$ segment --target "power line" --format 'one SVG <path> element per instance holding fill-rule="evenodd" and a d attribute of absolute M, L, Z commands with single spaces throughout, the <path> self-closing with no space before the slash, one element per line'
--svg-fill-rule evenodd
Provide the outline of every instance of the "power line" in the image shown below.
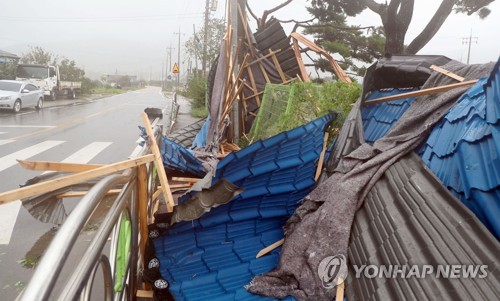
<path fill-rule="evenodd" d="M 174 18 L 199 17 L 203 16 L 203 13 L 187 13 L 179 14 L 161 15 L 139 16 L 113 17 L 115 16 L 95 17 L 78 17 L 72 18 L 50 17 L 37 17 L 15 16 L 0 16 L 0 21 L 12 21 L 35 22 L 111 22 L 134 21 L 156 21 Z"/>

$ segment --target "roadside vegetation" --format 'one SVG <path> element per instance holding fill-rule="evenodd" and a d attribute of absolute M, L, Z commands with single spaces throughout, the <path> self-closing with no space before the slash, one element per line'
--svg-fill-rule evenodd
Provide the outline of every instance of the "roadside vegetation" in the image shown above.
<path fill-rule="evenodd" d="M 208 116 L 208 112 L 205 99 L 206 99 L 206 90 L 207 80 L 199 74 L 195 74 L 189 82 L 187 86 L 187 91 L 179 91 L 179 94 L 188 98 L 191 99 L 191 116 L 198 118 L 202 118 Z"/>

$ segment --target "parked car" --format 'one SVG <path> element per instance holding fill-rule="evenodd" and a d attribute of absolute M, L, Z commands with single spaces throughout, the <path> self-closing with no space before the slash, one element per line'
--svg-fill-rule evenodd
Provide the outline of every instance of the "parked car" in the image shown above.
<path fill-rule="evenodd" d="M 14 113 L 18 113 L 23 107 L 33 107 L 38 110 L 43 107 L 43 103 L 44 95 L 43 91 L 34 85 L 26 82 L 9 80 L 0 80 L 0 108 L 11 109 Z"/>

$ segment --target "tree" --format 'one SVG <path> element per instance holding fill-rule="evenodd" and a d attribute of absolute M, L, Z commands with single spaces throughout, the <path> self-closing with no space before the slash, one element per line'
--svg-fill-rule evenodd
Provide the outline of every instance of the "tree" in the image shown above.
<path fill-rule="evenodd" d="M 85 73 L 84 70 L 76 66 L 76 64 L 74 60 L 70 60 L 67 58 L 63 58 L 59 64 L 59 73 L 60 71 L 61 80 L 70 81 L 82 81 L 84 77 Z"/>
<path fill-rule="evenodd" d="M 207 60 L 207 66 L 211 66 L 213 62 L 217 56 L 219 52 L 220 46 L 226 29 L 224 20 L 222 19 L 213 18 L 209 20 L 208 25 L 207 53 L 206 62 Z M 202 51 L 203 47 L 203 40 L 201 34 L 195 33 L 188 40 L 185 44 L 187 54 L 193 57 L 197 60 L 203 60 L 203 55 Z M 204 32 L 205 28 L 203 26 L 198 32 Z"/>
<path fill-rule="evenodd" d="M 388 2 L 380 3 L 374 0 L 311 0 L 311 6 L 309 10 L 318 20 L 318 25 L 324 25 L 333 20 L 335 25 L 344 23 L 346 17 L 353 17 L 368 9 L 376 13 L 380 16 L 383 28 L 383 34 L 385 37 L 384 54 L 415 54 L 423 48 L 436 34 L 452 11 L 469 15 L 476 14 L 481 18 L 486 18 L 491 11 L 486 7 L 495 0 L 442 0 L 440 5 L 429 22 L 420 33 L 406 48 L 404 44 L 405 37 L 413 16 L 414 0 L 392 0 Z M 352 30 L 352 27 L 346 29 L 339 27 L 334 34 L 342 36 L 346 30 Z M 337 42 L 345 45 L 345 41 L 333 37 L 332 42 Z M 317 35 L 324 36 L 318 30 Z M 324 40 L 327 38 L 320 37 Z"/>
<path fill-rule="evenodd" d="M 305 34 L 311 34 L 316 38 L 315 42 L 320 45 L 327 51 L 341 56 L 338 62 L 343 69 L 359 75 L 363 74 L 365 69 L 358 63 L 371 63 L 374 59 L 379 57 L 383 54 L 385 39 L 383 31 L 381 27 L 371 27 L 361 28 L 358 26 L 351 26 L 347 25 L 345 15 L 326 15 L 320 19 L 313 25 L 305 25 Z M 325 59 L 320 59 L 315 60 L 314 66 L 324 71 L 328 71 L 332 72 L 330 63 Z M 311 13 L 320 13 L 311 8 Z"/>
<path fill-rule="evenodd" d="M 2 61 L 0 61 L 0 80 L 11 80 L 15 79 L 16 75 L 17 59 L 6 59 Z"/>
<path fill-rule="evenodd" d="M 51 53 L 38 46 L 32 47 L 34 46 L 30 46 L 30 52 L 26 53 L 23 53 L 20 60 L 20 63 L 25 64 L 33 64 L 48 65 L 50 64 L 55 65 L 57 61 L 57 57 L 55 56 Z"/>

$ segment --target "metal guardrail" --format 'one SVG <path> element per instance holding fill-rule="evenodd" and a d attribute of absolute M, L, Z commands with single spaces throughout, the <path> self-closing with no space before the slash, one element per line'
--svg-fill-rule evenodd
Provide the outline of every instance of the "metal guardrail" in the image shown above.
<path fill-rule="evenodd" d="M 93 286 L 98 269 L 102 269 L 104 284 L 104 300 L 134 300 L 137 287 L 138 271 L 141 264 L 139 260 L 141 253 L 139 234 L 148 217 L 141 217 L 143 225 L 139 225 L 139 197 L 143 207 L 145 202 L 150 205 L 152 195 L 158 186 L 152 162 L 145 167 L 146 173 L 146 179 L 141 179 L 137 169 L 130 169 L 120 174 L 114 174 L 106 177 L 93 186 L 79 202 L 62 225 L 40 261 L 31 280 L 19 300 L 31 301 L 38 300 L 90 300 Z M 107 212 L 106 216 L 80 259 L 77 263 L 68 259 L 78 237 L 96 208 L 103 200 L 108 191 L 122 185 L 121 191 Z M 65 280 L 58 278 L 65 265 L 76 265 L 61 290 L 61 285 L 55 286 Z M 133 153 L 133 157 L 145 155 L 150 152 L 149 145 L 145 143 L 142 147 L 138 146 Z M 154 126 L 155 139 L 160 139 L 162 131 L 161 126 Z M 140 195 L 140 184 L 147 196 L 144 201 Z M 128 254 L 118 260 L 119 254 L 123 255 L 124 250 L 119 248 L 129 249 Z M 105 248 L 109 237 L 111 238 L 109 251 Z M 122 220 L 129 224 L 129 228 L 123 226 Z M 120 270 L 123 278 L 118 279 Z M 120 235 L 120 231 L 124 231 L 125 235 Z M 120 239 L 125 239 L 127 243 L 123 243 Z M 60 291 L 59 296 L 53 296 Z M 156 124 L 158 119 L 152 123 Z"/>

